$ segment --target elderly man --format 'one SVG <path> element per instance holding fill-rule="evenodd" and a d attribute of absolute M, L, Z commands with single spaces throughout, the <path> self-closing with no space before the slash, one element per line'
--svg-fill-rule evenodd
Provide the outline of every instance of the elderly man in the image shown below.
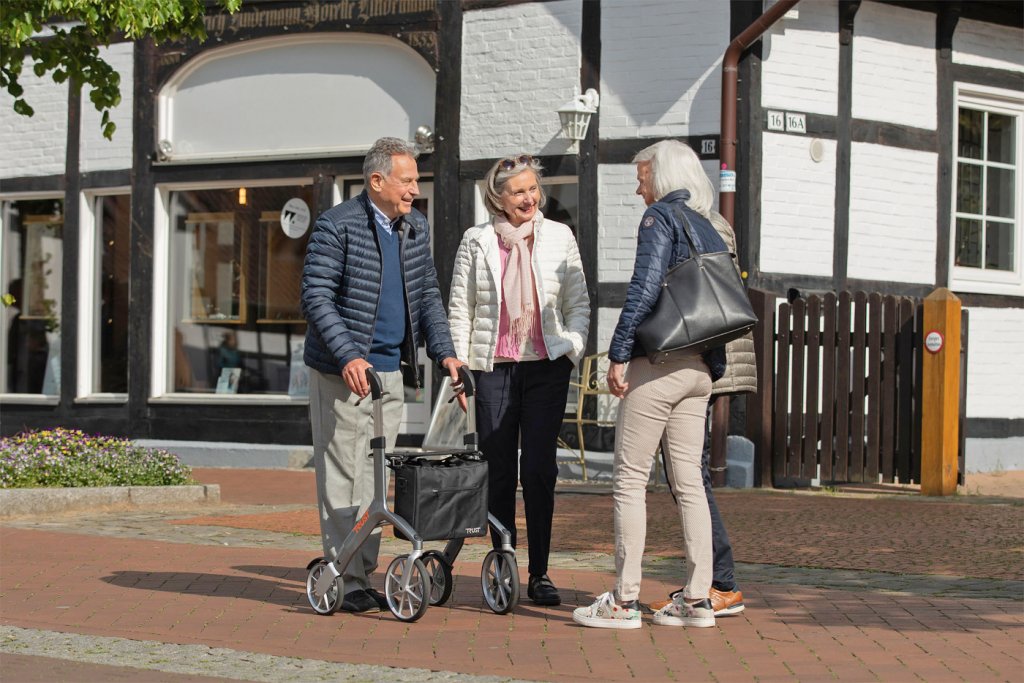
<path fill-rule="evenodd" d="M 423 337 L 429 356 L 447 370 L 455 383 L 461 363 L 456 357 L 430 251 L 430 237 L 427 219 L 412 207 L 419 190 L 415 147 L 398 138 L 381 138 L 370 148 L 363 165 L 365 192 L 325 212 L 317 219 L 307 247 L 302 277 L 301 304 L 307 327 L 304 359 L 310 371 L 310 416 L 324 557 L 333 558 L 373 498 L 373 466 L 368 454 L 373 430 L 370 401 L 359 401 L 370 392 L 365 370 L 372 366 L 380 376 L 385 393 L 383 399 L 384 431 L 388 445 L 394 445 L 400 425 L 404 395 L 401 364 L 406 362 L 416 376 L 416 350 Z M 340 609 L 353 612 L 387 609 L 385 596 L 370 586 L 369 577 L 376 568 L 381 535 L 378 529 L 342 571 L 346 593 Z"/>

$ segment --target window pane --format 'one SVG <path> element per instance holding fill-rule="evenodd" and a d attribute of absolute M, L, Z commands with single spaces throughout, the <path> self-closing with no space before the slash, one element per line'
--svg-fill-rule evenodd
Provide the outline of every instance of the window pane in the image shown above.
<path fill-rule="evenodd" d="M 984 124 L 984 112 L 965 108 L 960 108 L 959 113 L 958 142 L 958 157 L 982 160 L 982 144 Z"/>
<path fill-rule="evenodd" d="M 1014 155 L 1015 149 L 1015 118 L 1002 114 L 988 113 L 988 161 L 1011 164 L 1015 163 Z"/>
<path fill-rule="evenodd" d="M 975 267 L 981 268 L 981 221 L 977 220 L 958 218 L 956 222 L 956 243 L 955 262 L 956 266 Z"/>
<path fill-rule="evenodd" d="M 172 347 L 170 384 L 175 392 L 281 394 L 306 386 L 301 351 L 305 331 L 298 300 L 302 261 L 310 229 L 295 237 L 291 223 L 287 232 L 281 222 L 282 209 L 289 199 L 297 198 L 314 207 L 311 187 L 256 188 L 174 192 L 171 197 L 172 253 L 171 311 Z"/>
<path fill-rule="evenodd" d="M 985 244 L 985 268 L 1012 272 L 1014 259 L 1013 248 L 1013 224 L 988 222 L 986 226 Z"/>
<path fill-rule="evenodd" d="M 99 317 L 97 321 L 100 351 L 95 376 L 93 390 L 106 393 L 124 393 L 128 392 L 127 381 L 128 296 L 129 291 L 130 199 L 128 195 L 98 197 L 96 214 L 99 221 L 97 232 L 100 238 L 99 250 L 101 256 Z"/>
<path fill-rule="evenodd" d="M 987 172 L 987 192 L 986 215 L 1007 218 L 1014 218 L 1014 171 L 1010 169 L 1004 169 L 988 167 Z"/>
<path fill-rule="evenodd" d="M 7 332 L 4 391 L 10 393 L 60 395 L 60 340 L 63 251 L 63 202 L 59 200 L 24 200 L 5 204 L 5 250 L 12 254 L 6 275 L 5 291 L 13 301 L 4 309 Z"/>
<path fill-rule="evenodd" d="M 974 164 L 958 163 L 957 192 L 957 212 L 964 213 L 981 214 L 982 210 L 981 202 L 982 182 L 982 167 Z"/>
<path fill-rule="evenodd" d="M 546 218 L 566 224 L 576 233 L 578 222 L 578 187 L 576 183 L 562 183 L 558 184 L 545 185 L 544 190 L 547 195 L 547 201 L 543 213 Z"/>

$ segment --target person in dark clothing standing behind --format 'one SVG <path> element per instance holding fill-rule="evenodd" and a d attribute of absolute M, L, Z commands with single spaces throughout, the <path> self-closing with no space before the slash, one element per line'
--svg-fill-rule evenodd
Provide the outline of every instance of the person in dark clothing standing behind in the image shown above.
<path fill-rule="evenodd" d="M 712 491 L 710 467 L 710 435 L 706 427 L 701 464 L 702 478 L 711 516 L 712 528 L 713 575 L 710 599 L 716 617 L 737 615 L 745 609 L 742 593 L 735 582 L 733 553 L 731 543 Z M 754 345 L 752 332 L 727 344 L 725 374 L 712 385 L 712 395 L 707 408 L 708 428 L 713 405 L 718 400 L 729 400 L 730 395 L 757 391 L 757 380 Z M 736 262 L 736 239 L 732 228 L 723 216 L 712 210 L 710 214 L 710 222 L 722 238 Z M 683 589 L 670 593 L 669 599 L 651 602 L 650 608 L 656 611 L 668 605 Z"/>
<path fill-rule="evenodd" d="M 431 255 L 428 221 L 411 205 L 419 192 L 415 147 L 397 138 L 379 138 L 370 149 L 362 165 L 366 189 L 358 196 L 328 210 L 317 219 L 307 247 L 302 276 L 301 303 L 307 326 L 304 359 L 310 371 L 310 415 L 324 557 L 333 558 L 373 498 L 373 464 L 367 456 L 373 431 L 371 401 L 359 401 L 370 392 L 365 370 L 372 366 L 379 375 L 385 392 L 382 405 L 386 444 L 394 446 L 400 426 L 404 396 L 401 363 L 408 363 L 416 374 L 416 352 L 421 338 L 425 339 L 428 356 L 447 370 L 456 385 L 461 362 L 456 357 Z M 342 577 L 346 592 L 340 609 L 353 612 L 387 609 L 385 596 L 370 586 L 369 577 L 376 568 L 380 541 L 379 528 L 344 569 Z"/>

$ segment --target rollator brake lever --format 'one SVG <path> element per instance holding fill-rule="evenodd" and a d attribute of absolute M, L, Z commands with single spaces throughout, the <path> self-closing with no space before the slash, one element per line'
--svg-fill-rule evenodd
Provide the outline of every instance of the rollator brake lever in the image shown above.
<path fill-rule="evenodd" d="M 358 399 L 354 405 L 356 407 L 358 407 L 366 397 L 370 396 L 370 394 L 367 394 L 367 396 L 362 397 Z M 381 399 L 385 396 L 389 395 L 390 392 L 384 391 L 381 394 Z"/>

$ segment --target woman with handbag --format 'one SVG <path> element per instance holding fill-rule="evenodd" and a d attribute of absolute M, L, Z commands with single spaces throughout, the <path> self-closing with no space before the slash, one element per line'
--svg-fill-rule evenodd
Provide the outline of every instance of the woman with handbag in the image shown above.
<path fill-rule="evenodd" d="M 712 578 L 712 541 L 710 513 L 701 475 L 701 456 L 705 425 L 705 413 L 713 381 L 722 375 L 725 367 L 724 350 L 719 345 L 709 351 L 673 353 L 660 363 L 652 363 L 636 337 L 638 327 L 653 311 L 669 268 L 698 254 L 726 251 L 726 246 L 708 220 L 714 191 L 695 153 L 680 141 L 664 140 L 636 154 L 638 193 L 648 206 L 640 224 L 634 270 L 609 350 L 608 386 L 612 393 L 622 399 L 619 409 L 613 467 L 614 525 L 617 579 L 614 592 L 601 595 L 594 604 L 574 610 L 575 622 L 591 627 L 628 629 L 641 627 L 639 603 L 641 568 L 646 532 L 646 488 L 659 440 L 662 444 L 669 483 L 675 495 L 683 528 L 688 577 L 682 594 L 653 615 L 655 625 L 710 627 L 716 622 L 709 596 Z"/>
<path fill-rule="evenodd" d="M 572 369 L 585 348 L 590 322 L 590 303 L 580 255 L 570 227 L 545 218 L 540 211 L 546 198 L 539 181 L 541 170 L 539 162 L 526 154 L 499 160 L 485 176 L 485 203 L 493 218 L 466 231 L 456 255 L 450 298 L 450 325 L 457 356 L 468 363 L 476 381 L 476 414 L 481 450 L 488 465 L 489 510 L 511 532 L 513 547 L 517 537 L 515 519 L 517 481 L 522 483 L 529 551 L 528 597 L 537 605 L 559 605 L 562 598 L 547 575 L 557 471 L 555 442 L 562 423 Z M 494 547 L 500 547 L 500 538 L 492 532 Z"/>

